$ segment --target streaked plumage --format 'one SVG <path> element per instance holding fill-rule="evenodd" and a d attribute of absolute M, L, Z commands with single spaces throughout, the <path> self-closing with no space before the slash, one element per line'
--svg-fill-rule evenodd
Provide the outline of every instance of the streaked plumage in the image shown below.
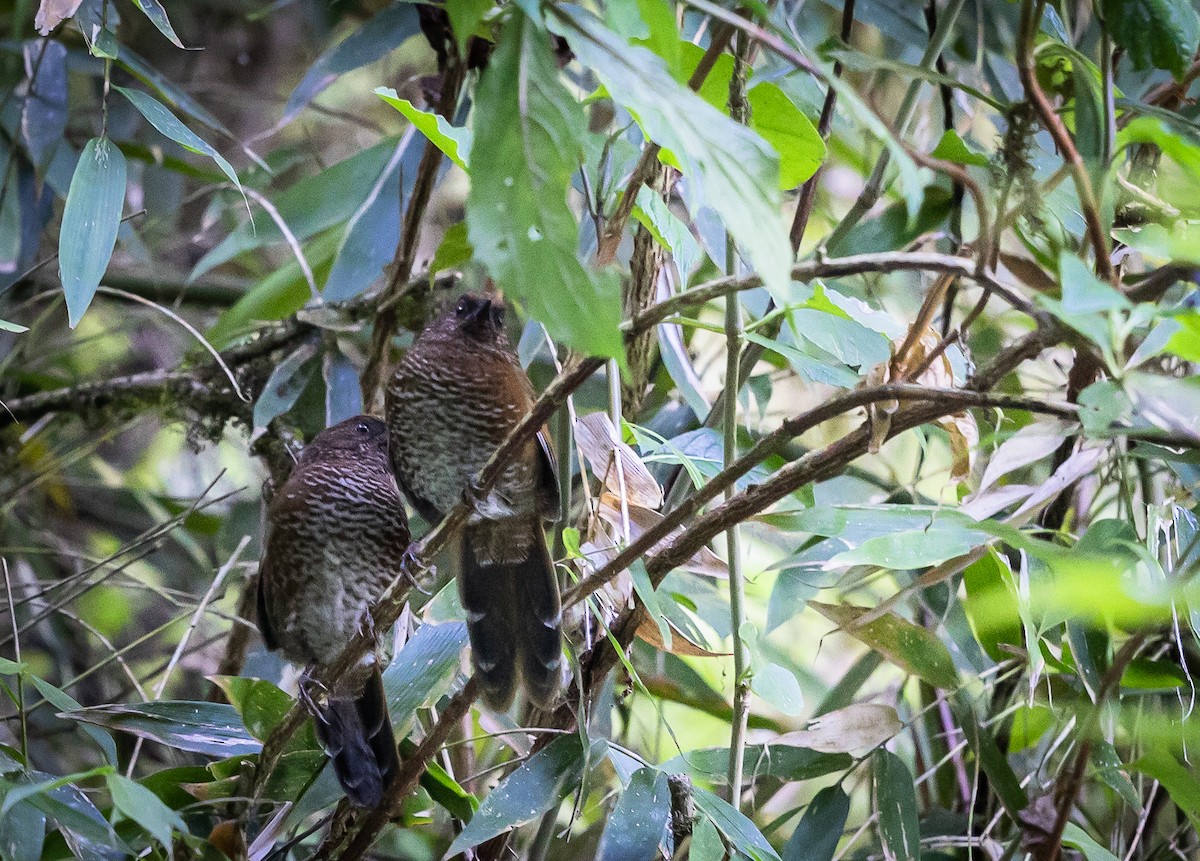
<path fill-rule="evenodd" d="M 366 610 L 401 572 L 402 559 L 410 537 L 400 494 L 388 463 L 386 426 L 378 419 L 360 415 L 320 432 L 304 449 L 294 470 L 271 500 L 259 582 L 259 625 L 268 648 L 280 650 L 287 659 L 306 668 L 320 667 L 334 660 L 362 623 Z M 334 683 L 326 704 L 316 709 L 316 727 L 348 797 L 360 806 L 375 807 L 399 764 L 377 663 L 372 654 L 365 663 Z"/>
<path fill-rule="evenodd" d="M 532 385 L 512 352 L 503 329 L 503 309 L 497 300 L 467 295 L 453 308 L 432 321 L 402 359 L 388 387 L 386 408 L 392 465 L 401 488 L 418 511 L 434 524 L 463 498 L 467 486 L 534 402 Z M 494 709 L 508 708 L 519 685 L 535 705 L 552 706 L 561 685 L 561 612 L 557 580 L 542 529 L 542 519 L 557 514 L 557 488 L 553 463 L 543 434 L 528 443 L 507 467 L 486 498 L 480 499 L 465 529 L 456 564 L 460 596 L 467 615 L 474 663 L 486 703 Z"/>

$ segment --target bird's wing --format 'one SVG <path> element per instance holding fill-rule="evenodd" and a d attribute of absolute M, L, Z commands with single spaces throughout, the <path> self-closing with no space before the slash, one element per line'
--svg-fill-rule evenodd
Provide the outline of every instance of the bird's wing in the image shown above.
<path fill-rule="evenodd" d="M 271 624 L 267 608 L 267 602 L 265 582 L 269 576 L 269 557 L 264 553 L 260 563 L 256 586 L 256 593 L 257 621 L 260 632 L 268 649 L 273 651 L 278 648 L 278 642 Z"/>

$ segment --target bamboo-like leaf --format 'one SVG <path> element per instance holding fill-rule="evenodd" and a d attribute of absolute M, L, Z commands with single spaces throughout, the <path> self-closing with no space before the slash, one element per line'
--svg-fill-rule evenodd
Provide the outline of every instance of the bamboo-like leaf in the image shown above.
<path fill-rule="evenodd" d="M 72 179 L 64 210 L 59 242 L 59 271 L 68 309 L 69 326 L 75 328 L 90 304 L 110 261 L 115 245 L 126 189 L 126 165 L 124 156 L 108 138 L 92 138 L 84 147 Z"/>

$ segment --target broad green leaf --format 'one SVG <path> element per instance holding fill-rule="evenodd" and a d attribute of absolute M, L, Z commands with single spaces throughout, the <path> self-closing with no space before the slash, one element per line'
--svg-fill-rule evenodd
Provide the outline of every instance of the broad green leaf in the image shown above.
<path fill-rule="evenodd" d="M 790 292 L 790 269 L 793 257 L 786 231 L 780 218 L 779 157 L 759 135 L 727 117 L 673 79 L 663 60 L 645 48 L 633 46 L 602 26 L 597 17 L 569 4 L 553 10 L 562 23 L 561 31 L 582 64 L 594 70 L 611 95 L 635 116 L 649 138 L 674 154 L 686 176 L 698 186 L 698 202 L 714 209 L 774 296 L 786 299 Z"/>
<path fill-rule="evenodd" d="M 624 789 L 606 825 L 601 842 L 600 861 L 642 861 L 658 856 L 658 848 L 669 816 L 670 798 L 667 775 L 654 767 L 644 767 L 635 772 Z"/>
<path fill-rule="evenodd" d="M 1166 350 L 1190 362 L 1200 362 L 1200 313 L 1192 311 L 1176 316 L 1172 321 L 1176 327 L 1165 346 Z"/>
<path fill-rule="evenodd" d="M 375 61 L 398 47 L 408 38 L 419 31 L 419 21 L 415 4 L 408 2 L 395 2 L 386 6 L 344 39 L 323 53 L 309 68 L 302 80 L 291 93 L 285 106 L 281 118 L 274 128 L 278 130 L 294 120 L 306 106 L 341 75 Z"/>
<path fill-rule="evenodd" d="M 466 625 L 456 622 L 423 625 L 395 655 L 383 674 L 383 683 L 390 713 L 398 735 L 407 735 L 418 709 L 436 702 L 454 677 L 460 665 L 461 653 L 467 642 Z"/>
<path fill-rule="evenodd" d="M 1178 79 L 1182 79 L 1200 41 L 1200 24 L 1190 0 L 1101 0 L 1100 9 L 1109 33 L 1117 44 L 1126 49 L 1136 69 L 1141 70 L 1159 68 L 1168 70 Z"/>
<path fill-rule="evenodd" d="M 431 276 L 448 269 L 456 269 L 471 261 L 474 255 L 474 250 L 468 239 L 467 232 L 467 226 L 465 222 L 458 222 L 450 227 L 446 232 L 435 254 L 429 270 Z"/>
<path fill-rule="evenodd" d="M 752 691 L 766 702 L 784 714 L 791 716 L 799 715 L 803 711 L 804 701 L 803 694 L 798 681 L 793 673 L 776 663 L 767 663 L 756 668 L 751 681 Z"/>
<path fill-rule="evenodd" d="M 59 240 L 59 273 L 66 299 L 70 327 L 75 327 L 90 304 L 109 264 L 114 248 L 126 191 L 126 165 L 123 153 L 107 138 L 92 138 L 84 147 L 73 175 L 63 214 Z"/>
<path fill-rule="evenodd" d="M 190 151 L 207 156 L 212 159 L 235 186 L 240 190 L 242 185 L 233 167 L 219 152 L 189 129 L 165 107 L 151 96 L 141 91 L 114 86 L 116 90 L 122 93 L 146 119 L 161 133 Z"/>
<path fill-rule="evenodd" d="M 382 100 L 393 107 L 409 120 L 418 130 L 456 164 L 465 171 L 469 170 L 466 158 L 472 148 L 472 129 L 450 125 L 440 114 L 416 108 L 409 100 L 398 97 L 394 89 L 389 87 L 378 87 L 374 92 Z"/>
<path fill-rule="evenodd" d="M 1029 706 L 1022 703 L 1013 714 L 1008 743 L 1008 753 L 1017 753 L 1032 747 L 1055 725 L 1055 712 L 1046 706 L 1039 705 Z"/>
<path fill-rule="evenodd" d="M 697 810 L 708 816 L 728 842 L 740 852 L 747 855 L 756 861 L 780 861 L 779 856 L 754 823 L 737 809 L 718 796 L 704 789 L 698 787 L 694 789 L 693 797 Z"/>
<path fill-rule="evenodd" d="M 261 433 L 273 419 L 285 413 L 293 407 L 307 385 L 315 369 L 311 361 L 317 355 L 318 347 L 316 343 L 310 342 L 302 345 L 290 354 L 274 368 L 254 406 L 253 417 L 255 431 Z"/>
<path fill-rule="evenodd" d="M 920 837 L 918 821 L 918 810 L 913 776 L 907 765 L 894 754 L 886 750 L 879 750 L 873 756 L 873 768 L 874 786 L 879 814 L 879 826 L 885 857 L 890 861 L 920 861 Z"/>
<path fill-rule="evenodd" d="M 453 816 L 464 822 L 471 820 L 479 807 L 479 800 L 459 784 L 434 760 L 427 764 L 419 782 L 434 802 L 442 806 Z M 410 738 L 404 738 L 399 745 L 399 753 L 402 761 L 413 756 L 417 749 L 417 744 Z"/>
<path fill-rule="evenodd" d="M 1090 269 L 1076 256 L 1065 253 L 1060 256 L 1059 265 L 1059 272 L 1062 291 L 1062 308 L 1067 314 L 1076 315 L 1111 311 L 1131 308 L 1131 303 L 1115 289 L 1098 279 Z"/>
<path fill-rule="evenodd" d="M 47 167 L 63 139 L 68 117 L 67 62 L 67 49 L 57 40 L 32 40 L 26 42 L 23 49 L 26 68 L 31 74 L 28 92 L 22 99 L 20 127 L 21 139 L 30 158 L 39 170 Z M 8 198 L 16 199 L 10 188 L 4 205 L 8 206 Z M 0 151 L 7 161 L 7 149 L 0 146 Z"/>
<path fill-rule="evenodd" d="M 460 57 L 467 57 L 466 44 L 482 20 L 484 14 L 494 6 L 494 0 L 455 0 L 455 2 L 447 3 L 445 7 L 457 45 Z"/>
<path fill-rule="evenodd" d="M 320 232 L 351 218 L 374 187 L 381 173 L 396 149 L 398 138 L 390 137 L 317 173 L 296 182 L 272 200 L 279 214 L 298 241 L 302 242 Z M 248 222 L 240 226 L 205 255 L 195 266 L 189 277 L 193 281 L 212 269 L 248 251 L 282 242 L 285 238 L 273 220 L 260 218 L 255 222 Z"/>
<path fill-rule="evenodd" d="M 915 214 L 907 202 L 895 203 L 883 210 L 878 216 L 863 221 L 856 225 L 839 240 L 830 243 L 827 251 L 830 256 L 838 256 L 898 250 L 902 249 L 919 236 L 934 230 L 944 224 L 952 208 L 951 195 L 947 190 L 937 186 L 928 186 L 919 191 Z"/>
<path fill-rule="evenodd" d="M 779 743 L 755 744 L 747 745 L 745 751 L 745 772 L 760 777 L 771 777 L 787 781 L 801 781 L 823 776 L 848 768 L 854 761 L 845 753 L 825 753 L 787 743 L 787 736 L 781 736 Z M 669 773 L 686 772 L 700 779 L 713 780 L 727 774 L 729 752 L 728 748 L 715 747 L 690 751 L 679 755 L 664 764 L 661 769 Z"/>
<path fill-rule="evenodd" d="M 596 272 L 578 261 L 579 227 L 567 201 L 567 193 L 583 154 L 582 139 L 588 127 L 581 107 L 561 81 L 548 34 L 524 14 L 517 11 L 505 26 L 479 85 L 475 110 L 475 137 L 471 152 L 472 182 L 467 204 L 468 235 L 477 255 L 503 289 L 525 307 L 531 317 L 543 322 L 553 338 L 590 356 L 623 357 L 623 340 L 618 329 L 621 316 L 619 285 L 614 271 Z"/>
<path fill-rule="evenodd" d="M 1072 822 L 1068 822 L 1063 830 L 1062 841 L 1064 845 L 1079 850 L 1088 861 L 1119 861 L 1119 859 L 1090 836 L 1078 825 Z"/>
<path fill-rule="evenodd" d="M 970 150 L 964 140 L 952 129 L 948 129 L 943 134 L 931 155 L 936 158 L 962 165 L 986 167 L 990 164 L 989 160 L 985 155 Z"/>
<path fill-rule="evenodd" d="M 869 612 L 871 608 L 810 602 L 810 606 L 854 637 L 882 654 L 891 662 L 907 672 L 917 676 L 937 688 L 946 689 L 957 688 L 959 677 L 947 648 L 938 638 L 927 630 L 890 613 L 886 613 L 879 618 L 862 625 L 855 623 L 858 618 Z"/>
<path fill-rule="evenodd" d="M 994 549 L 988 547 L 983 556 L 964 570 L 965 599 L 962 603 L 980 644 L 991 660 L 1000 661 L 1010 658 L 1011 654 L 1000 647 L 1001 643 L 1018 648 L 1023 647 L 1023 632 L 1018 603 L 1008 566 Z M 998 606 L 1006 606 L 1003 624 L 989 623 L 984 613 L 990 613 Z"/>
<path fill-rule="evenodd" d="M 232 138 L 232 132 L 211 113 L 169 78 L 156 70 L 145 59 L 122 44 L 117 54 L 117 62 L 138 80 L 155 91 L 165 100 L 193 119 L 212 129 Z"/>
<path fill-rule="evenodd" d="M 172 846 L 172 831 L 188 832 L 187 827 L 178 813 L 168 807 L 149 789 L 119 774 L 111 773 L 105 776 L 111 798 L 115 807 L 126 817 L 140 825 L 143 829 L 167 850 Z"/>
<path fill-rule="evenodd" d="M 486 796 L 475 815 L 453 842 L 445 855 L 450 857 L 513 828 L 531 821 L 556 806 L 582 776 L 584 761 L 583 749 L 578 735 L 570 734 L 559 737 L 531 757 Z"/>
<path fill-rule="evenodd" d="M 221 315 L 205 336 L 218 350 L 226 347 L 235 339 L 248 333 L 263 322 L 284 319 L 299 311 L 311 298 L 310 287 L 295 258 L 290 256 L 288 262 L 271 272 Z M 329 272 L 339 246 L 340 234 L 336 230 L 325 233 L 310 242 L 303 250 L 318 282 Z"/>
<path fill-rule="evenodd" d="M 248 733 L 234 706 L 198 701 L 155 701 L 136 705 L 107 705 L 84 708 L 65 713 L 63 717 L 131 734 L 181 750 L 223 757 L 227 757 L 257 753 L 261 747 L 260 742 Z"/>
<path fill-rule="evenodd" d="M 182 49 L 185 47 L 176 34 L 162 5 L 156 0 L 134 0 L 135 4 L 165 37 L 169 39 L 173 44 Z"/>
<path fill-rule="evenodd" d="M 41 861 L 45 837 L 46 813 L 28 802 L 22 802 L 12 807 L 0 817 L 0 856 L 11 861 Z"/>
<path fill-rule="evenodd" d="M 1121 687 L 1123 691 L 1154 693 L 1175 690 L 1188 684 L 1188 676 L 1175 662 L 1136 657 L 1129 665 L 1121 676 Z"/>
<path fill-rule="evenodd" d="M 244 725 L 251 736 L 265 742 L 271 731 L 286 714 L 294 703 L 293 698 L 268 681 L 252 678 L 229 676 L 213 676 L 212 681 L 219 686 L 241 717 Z"/>
<path fill-rule="evenodd" d="M 824 788 L 814 797 L 782 852 L 782 861 L 831 861 L 844 831 L 851 801 L 839 785 Z"/>
<path fill-rule="evenodd" d="M 785 190 L 796 188 L 812 176 L 820 166 L 826 155 L 826 146 L 815 126 L 774 83 L 764 82 L 755 85 L 746 95 L 751 108 L 750 125 L 778 152 L 780 167 L 780 188 Z"/>
<path fill-rule="evenodd" d="M 839 308 L 835 314 L 807 307 L 788 311 L 789 321 L 795 335 L 820 348 L 848 366 L 865 370 L 889 359 L 891 354 L 891 345 L 885 336 L 848 317 Z"/>
<path fill-rule="evenodd" d="M 690 854 L 690 861 L 723 861 L 726 857 L 725 846 L 715 824 L 706 816 L 702 816 L 696 821 L 693 832 Z"/>
<path fill-rule="evenodd" d="M 658 244 L 670 252 L 682 277 L 686 280 L 702 259 L 702 253 L 699 245 L 686 224 L 672 212 L 666 202 L 650 188 L 644 186 L 638 191 L 637 203 L 632 212 L 632 217 L 648 230 Z"/>
<path fill-rule="evenodd" d="M 35 675 L 29 674 L 27 678 L 50 704 L 62 712 L 71 711 L 82 708 L 81 704 L 60 689 Z M 107 762 L 115 766 L 118 760 L 118 755 L 115 744 L 110 734 L 95 726 L 85 725 L 80 728 L 92 739 L 104 754 Z"/>
<path fill-rule="evenodd" d="M 67 840 L 95 852 L 104 851 L 104 855 L 96 854 L 90 857 L 110 857 L 113 852 L 130 852 L 114 831 L 112 827 L 84 792 L 69 782 L 73 778 L 93 777 L 112 771 L 110 766 L 105 767 L 64 779 L 40 772 L 30 772 L 19 785 L 0 779 L 0 786 L 5 792 L 5 803 L 9 811 L 19 806 L 17 802 L 8 803 L 9 798 L 20 793 L 26 802 L 56 821 Z M 36 791 L 28 791 L 34 786 L 38 787 Z"/>

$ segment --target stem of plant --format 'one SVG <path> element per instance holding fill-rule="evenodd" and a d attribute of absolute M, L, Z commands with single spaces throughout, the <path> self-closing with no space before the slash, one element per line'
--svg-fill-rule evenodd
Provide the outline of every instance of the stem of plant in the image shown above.
<path fill-rule="evenodd" d="M 885 149 L 880 155 L 875 167 L 863 190 L 846 215 L 825 241 L 826 246 L 834 246 L 848 234 L 877 201 L 882 190 L 884 177 L 890 162 L 890 151 Z M 933 69 L 947 43 L 966 0 L 952 0 L 951 4 L 939 21 L 920 62 L 920 67 L 927 70 Z M 895 127 L 901 138 L 906 133 L 914 115 L 918 96 L 923 83 L 920 79 L 914 79 L 907 90 L 898 112 Z"/>
<path fill-rule="evenodd" d="M 729 802 L 736 808 L 740 806 L 744 761 L 745 737 L 748 723 L 750 696 L 749 662 L 746 645 L 742 637 L 742 628 L 746 621 L 744 575 L 741 564 L 740 525 L 732 524 L 726 533 L 734 677 L 733 711 L 728 769 Z M 737 459 L 737 417 L 741 323 L 739 294 L 730 292 L 725 301 L 726 367 L 723 418 L 723 465 L 727 470 Z M 748 111 L 745 98 L 745 84 L 748 70 L 746 62 L 750 41 L 744 33 L 739 33 L 736 41 L 735 66 L 729 89 L 729 103 L 732 116 L 737 122 L 746 123 Z M 737 249 L 732 237 L 726 236 L 726 273 L 732 277 L 737 273 Z M 726 494 L 727 499 L 737 493 L 736 485 L 731 485 Z"/>

